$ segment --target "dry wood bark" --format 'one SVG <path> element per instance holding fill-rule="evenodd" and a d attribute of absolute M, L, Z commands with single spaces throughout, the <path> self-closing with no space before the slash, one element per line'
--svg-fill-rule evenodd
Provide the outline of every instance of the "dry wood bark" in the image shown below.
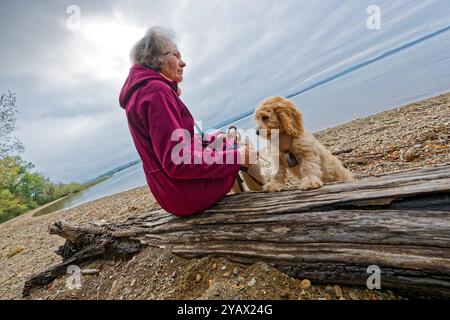
<path fill-rule="evenodd" d="M 177 255 L 188 258 L 195 258 L 210 255 L 223 257 L 242 264 L 248 264 L 263 261 L 296 278 L 307 278 L 316 283 L 333 283 L 365 286 L 368 277 L 367 268 L 372 265 L 380 266 L 382 288 L 395 289 L 410 296 L 432 296 L 450 298 L 450 164 L 377 177 L 349 183 L 328 185 L 318 190 L 303 192 L 299 190 L 287 190 L 276 194 L 260 193 L 247 193 L 225 197 L 221 202 L 201 214 L 188 218 L 178 218 L 160 210 L 132 218 L 122 224 L 99 224 L 73 225 L 65 221 L 58 221 L 50 226 L 50 233 L 58 235 L 67 240 L 57 253 L 63 257 L 64 262 L 44 272 L 30 277 L 26 282 L 23 294 L 28 295 L 35 286 L 43 285 L 64 274 L 68 265 L 73 264 L 79 265 L 100 257 L 116 256 L 131 257 L 147 245 L 167 249 Z"/>

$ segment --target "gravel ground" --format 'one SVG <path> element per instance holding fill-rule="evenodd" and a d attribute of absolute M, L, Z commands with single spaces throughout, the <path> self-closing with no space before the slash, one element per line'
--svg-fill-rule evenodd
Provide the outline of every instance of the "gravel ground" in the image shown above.
<path fill-rule="evenodd" d="M 68 290 L 65 285 L 66 278 L 62 277 L 43 289 L 35 291 L 31 298 L 38 299 L 256 299 L 403 299 L 391 291 L 372 291 L 362 288 L 329 285 L 323 286 L 310 283 L 308 279 L 293 279 L 273 268 L 261 263 L 246 267 L 237 265 L 227 260 L 212 258 L 186 260 L 159 249 L 148 248 L 129 261 L 115 260 L 100 260 L 82 268 L 97 269 L 99 273 L 93 276 L 83 276 L 81 290 Z M 316 133 L 321 142 L 333 151 L 358 178 L 422 167 L 450 162 L 449 152 L 450 128 L 450 93 L 381 113 L 367 118 L 356 120 L 341 126 Z M 55 220 L 64 219 L 76 223 L 99 220 L 114 222 L 122 221 L 129 217 L 150 211 L 158 207 L 146 186 L 98 200 L 76 208 L 34 218 L 31 212 L 23 215 L 0 226 L 0 299 L 20 299 L 25 276 L 44 270 L 61 261 L 54 251 L 63 243 L 63 239 L 48 234 L 48 225 Z M 291 182 L 290 187 L 295 187 L 295 183 Z"/>
<path fill-rule="evenodd" d="M 335 154 L 339 157 L 354 174 L 356 178 L 360 178 L 424 167 L 432 165 L 450 162 L 449 150 L 450 142 L 450 94 L 446 94 L 381 113 L 367 118 L 359 119 L 332 129 L 328 129 L 317 133 L 316 137 Z"/>

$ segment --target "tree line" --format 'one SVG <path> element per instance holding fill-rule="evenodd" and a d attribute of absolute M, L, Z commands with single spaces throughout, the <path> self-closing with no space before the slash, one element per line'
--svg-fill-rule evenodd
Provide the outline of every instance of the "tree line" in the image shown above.
<path fill-rule="evenodd" d="M 33 164 L 23 159 L 20 154 L 25 150 L 23 144 L 15 135 L 17 117 L 19 112 L 16 102 L 16 97 L 14 93 L 9 91 L 0 95 L 0 223 L 7 221 L 25 212 L 68 195 L 78 192 L 91 186 L 97 182 L 92 182 L 88 184 L 71 183 L 67 184 L 58 183 L 54 183 L 43 174 L 35 171 Z"/>

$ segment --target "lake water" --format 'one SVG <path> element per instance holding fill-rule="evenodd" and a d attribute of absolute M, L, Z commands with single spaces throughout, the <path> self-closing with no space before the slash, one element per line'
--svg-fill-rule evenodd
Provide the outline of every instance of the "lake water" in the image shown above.
<path fill-rule="evenodd" d="M 118 193 L 132 189 L 137 187 L 146 185 L 146 179 L 142 168 L 142 164 L 138 164 L 116 173 L 110 178 L 94 186 L 79 193 L 67 197 L 35 213 L 35 216 L 46 214 L 63 209 L 69 209 L 95 200 Z"/>
<path fill-rule="evenodd" d="M 271 86 L 268 91 L 277 93 L 284 96 L 296 95 L 291 98 L 303 112 L 305 127 L 314 132 L 409 103 L 450 91 L 450 3 L 442 1 L 417 1 L 395 6 L 396 2 L 392 2 L 392 12 L 387 14 L 385 30 L 389 29 L 389 24 L 397 26 L 388 32 L 352 32 L 357 29 L 350 20 L 346 25 L 326 25 L 324 32 L 337 28 L 342 31 L 337 36 L 326 43 L 321 43 L 319 38 L 308 44 L 294 42 L 289 45 L 294 52 L 299 52 L 307 44 L 311 49 L 311 56 L 297 56 L 301 65 L 308 64 L 308 70 L 291 68 L 279 81 L 266 80 Z M 69 197 L 52 209 L 71 208 L 81 204 L 146 184 L 141 163 L 118 173 L 111 178 L 77 195 Z M 227 124 L 233 124 L 244 130 L 255 127 L 251 116 Z M 329 52 L 324 53 L 327 47 L 331 48 Z M 222 122 L 217 128 L 226 124 Z"/>

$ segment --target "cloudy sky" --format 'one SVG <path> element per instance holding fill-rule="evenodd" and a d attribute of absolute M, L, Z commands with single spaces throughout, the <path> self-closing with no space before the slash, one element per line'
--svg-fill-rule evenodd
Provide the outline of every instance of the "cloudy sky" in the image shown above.
<path fill-rule="evenodd" d="M 123 110 L 118 107 L 118 94 L 130 67 L 128 56 L 131 46 L 144 34 L 147 26 L 160 25 L 172 28 L 178 34 L 178 45 L 187 64 L 182 98 L 195 116 L 207 127 L 254 108 L 258 102 L 270 95 L 288 95 L 407 43 L 442 30 L 439 34 L 403 52 L 310 91 L 295 99 L 305 114 L 306 126 L 312 130 L 321 129 L 403 103 L 449 90 L 450 40 L 446 27 L 450 26 L 450 3 L 446 0 L 405 1 L 305 0 L 209 0 L 168 0 L 26 1 L 1 0 L 0 5 L 0 92 L 15 91 L 21 112 L 17 132 L 26 147 L 24 157 L 54 181 L 84 181 L 124 163 L 138 158 L 128 130 Z M 381 30 L 369 30 L 367 7 L 375 3 L 381 10 Z"/>

